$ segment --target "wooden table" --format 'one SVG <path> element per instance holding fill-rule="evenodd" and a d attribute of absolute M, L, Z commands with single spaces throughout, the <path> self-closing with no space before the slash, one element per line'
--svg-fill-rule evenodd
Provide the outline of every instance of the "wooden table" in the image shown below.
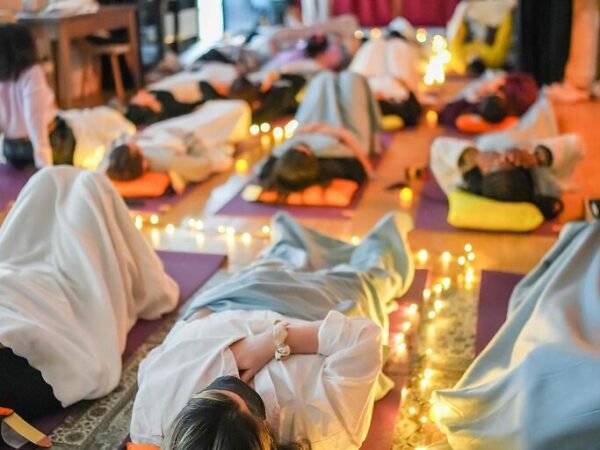
<path fill-rule="evenodd" d="M 30 28 L 38 38 L 53 41 L 53 55 L 55 66 L 56 83 L 58 90 L 58 103 L 60 107 L 65 109 L 72 107 L 71 76 L 72 71 L 71 44 L 73 40 L 80 39 L 102 30 L 114 30 L 126 28 L 128 32 L 130 50 L 126 57 L 130 69 L 133 76 L 135 87 L 140 89 L 142 82 L 142 76 L 140 68 L 140 58 L 136 11 L 136 5 L 126 4 L 128 5 L 113 5 L 101 6 L 96 13 L 73 15 L 49 14 L 41 15 L 37 14 L 23 13 L 18 14 L 18 22 Z"/>

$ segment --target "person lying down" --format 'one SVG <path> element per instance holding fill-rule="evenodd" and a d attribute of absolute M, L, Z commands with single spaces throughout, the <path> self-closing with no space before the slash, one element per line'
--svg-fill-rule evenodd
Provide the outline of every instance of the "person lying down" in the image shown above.
<path fill-rule="evenodd" d="M 177 191 L 182 190 L 188 182 L 201 182 L 212 174 L 224 171 L 232 166 L 233 144 L 247 136 L 250 123 L 250 110 L 245 102 L 234 100 L 219 100 L 206 103 L 193 113 L 154 124 L 144 129 L 131 139 L 114 147 L 108 155 L 104 163 L 107 176 L 114 181 L 132 181 L 141 177 L 148 171 L 168 173 L 171 179 L 172 187 Z"/>
<path fill-rule="evenodd" d="M 507 319 L 491 342 L 472 364 L 454 388 L 434 393 L 434 413 L 452 448 L 463 450 L 597 450 L 600 438 L 600 336 L 598 329 L 600 318 L 600 219 L 589 222 L 572 222 L 566 225 L 555 245 L 541 261 L 515 288 L 510 298 Z"/>
<path fill-rule="evenodd" d="M 350 179 L 360 184 L 364 183 L 373 171 L 369 157 L 381 153 L 376 137 L 380 119 L 379 108 L 365 79 L 359 75 L 349 72 L 334 73 L 325 71 L 315 77 L 309 84 L 304 98 L 295 117 L 299 127 L 295 135 L 275 148 L 271 155 L 260 168 L 258 175 L 264 188 L 278 192 L 282 201 L 291 192 L 301 191 L 312 185 L 325 184 L 336 178 Z"/>
<path fill-rule="evenodd" d="M 414 269 L 405 235 L 413 225 L 406 214 L 389 214 L 379 222 L 358 246 L 347 244 L 301 226 L 288 215 L 280 213 L 273 220 L 273 243 L 257 260 L 225 282 L 201 293 L 193 300 L 183 319 L 178 322 L 161 345 L 152 351 L 141 364 L 138 376 L 139 390 L 134 403 L 131 430 L 132 442 L 169 449 L 245 448 L 258 450 L 311 448 L 315 450 L 358 449 L 367 434 L 377 393 L 384 394 L 390 387 L 390 380 L 380 378 L 382 365 L 382 344 L 386 343 L 387 318 L 392 301 L 404 293 L 413 281 Z"/>
<path fill-rule="evenodd" d="M 158 257 L 144 238 L 134 226 L 127 207 L 104 175 L 67 166 L 44 168 L 35 174 L 23 189 L 0 229 L 0 406 L 11 408 L 27 420 L 45 415 L 84 399 L 95 399 L 110 393 L 118 384 L 122 370 L 121 355 L 125 347 L 127 334 L 139 318 L 151 320 L 173 310 L 177 304 L 179 289 L 173 280 L 165 273 Z"/>
<path fill-rule="evenodd" d="M 561 136 L 540 140 L 525 148 L 511 148 L 504 150 L 482 150 L 472 141 L 446 137 L 437 138 L 432 142 L 430 163 L 432 172 L 443 191 L 447 194 L 454 189 L 460 189 L 498 201 L 527 202 L 535 204 L 540 210 L 546 219 L 552 219 L 562 212 L 561 192 L 574 190 L 573 173 L 579 161 L 583 160 L 584 152 L 583 143 L 578 135 L 567 134 Z"/>

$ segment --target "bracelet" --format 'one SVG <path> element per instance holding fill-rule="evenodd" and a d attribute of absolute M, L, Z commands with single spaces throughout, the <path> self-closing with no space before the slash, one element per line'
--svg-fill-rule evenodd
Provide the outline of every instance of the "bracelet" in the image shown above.
<path fill-rule="evenodd" d="M 285 342 L 288 334 L 287 329 L 289 324 L 280 320 L 275 320 L 273 328 L 273 342 L 276 348 L 274 357 L 278 361 L 286 360 L 291 354 L 291 350 L 289 346 Z"/>

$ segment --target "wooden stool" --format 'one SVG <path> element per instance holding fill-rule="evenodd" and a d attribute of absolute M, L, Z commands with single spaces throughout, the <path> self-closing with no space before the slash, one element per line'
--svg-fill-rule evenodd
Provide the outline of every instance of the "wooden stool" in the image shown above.
<path fill-rule="evenodd" d="M 124 101 L 125 97 L 125 93 L 122 75 L 119 63 L 119 55 L 125 55 L 130 52 L 130 45 L 126 43 L 124 44 L 93 44 L 86 42 L 85 46 L 85 50 L 95 56 L 109 56 L 112 70 L 116 94 L 121 101 Z M 85 87 L 87 79 L 87 70 L 84 68 L 82 79 L 82 92 L 85 92 Z"/>

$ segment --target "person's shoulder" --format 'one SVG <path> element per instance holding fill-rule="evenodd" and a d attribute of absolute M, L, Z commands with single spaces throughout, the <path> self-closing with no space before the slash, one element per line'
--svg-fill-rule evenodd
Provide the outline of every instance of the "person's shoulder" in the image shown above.
<path fill-rule="evenodd" d="M 40 64 L 36 64 L 22 72 L 17 81 L 18 84 L 23 87 L 32 86 L 36 86 L 41 84 L 45 85 L 47 84 L 44 72 L 42 67 Z"/>

